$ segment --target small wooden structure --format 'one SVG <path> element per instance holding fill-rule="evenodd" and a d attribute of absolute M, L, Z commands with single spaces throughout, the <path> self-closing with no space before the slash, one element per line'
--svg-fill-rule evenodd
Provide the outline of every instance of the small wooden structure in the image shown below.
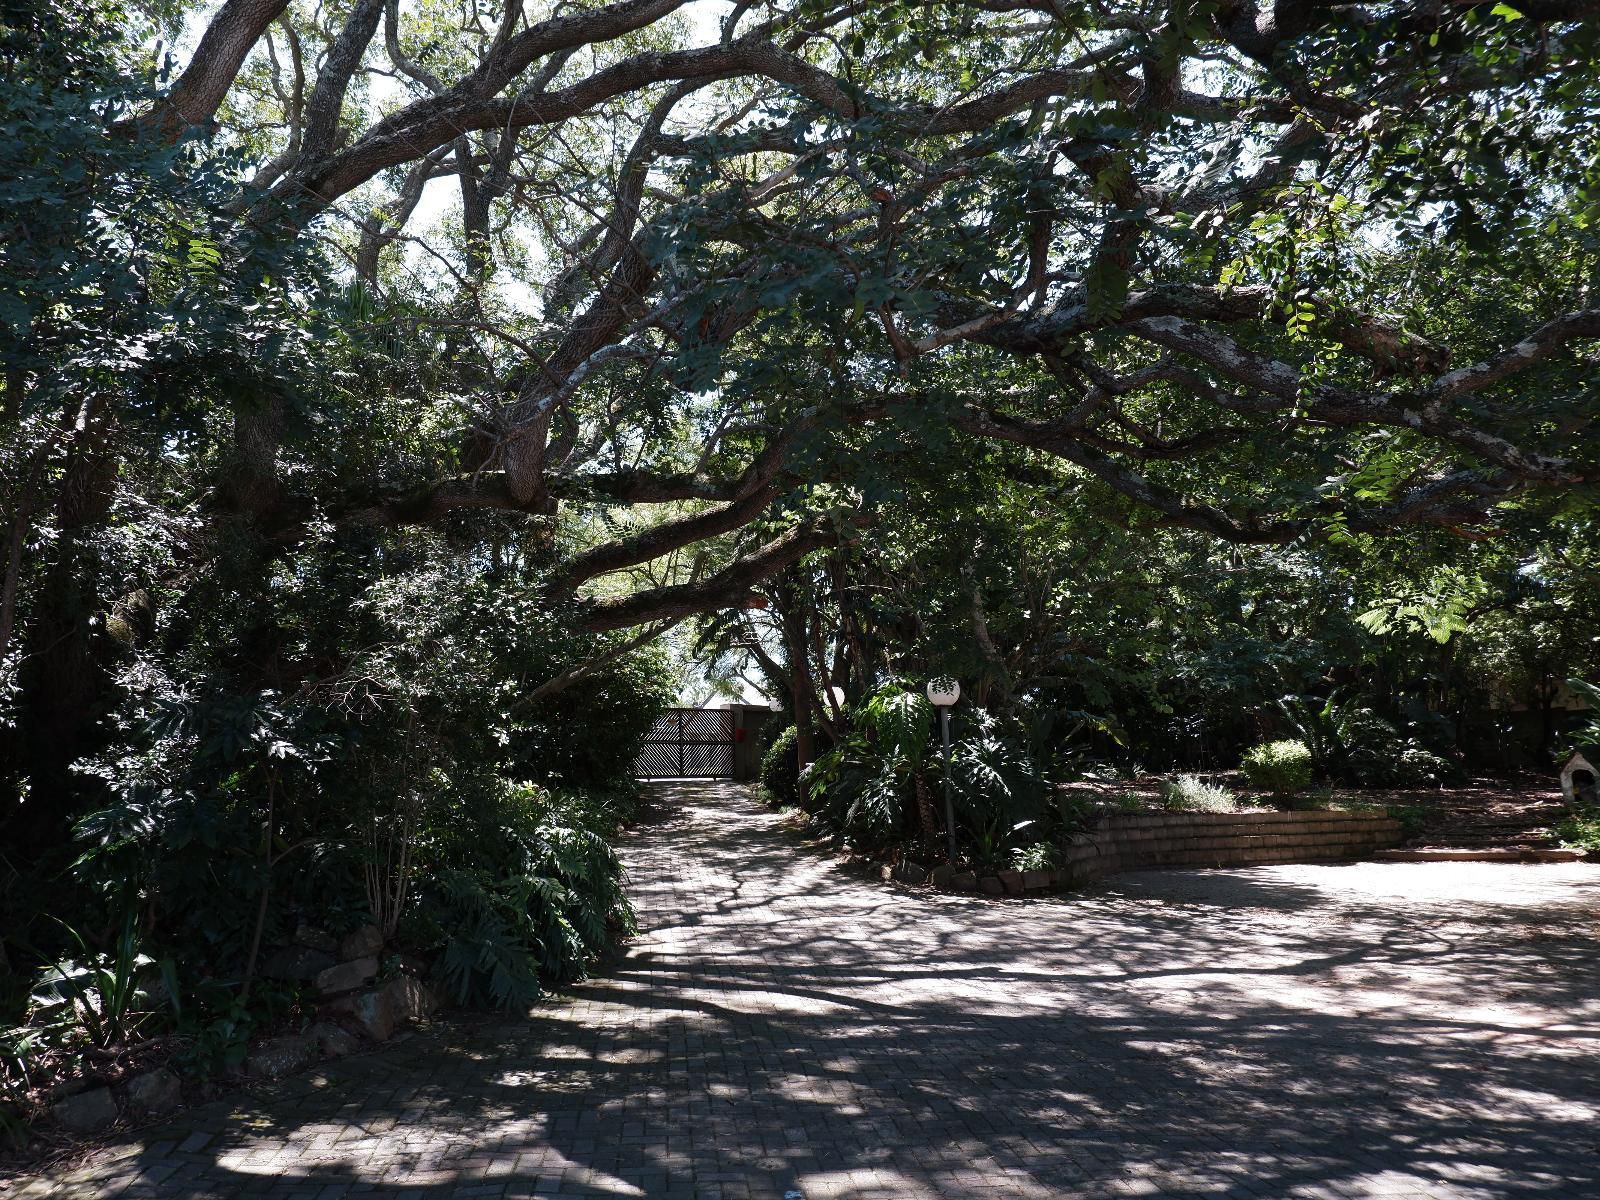
<path fill-rule="evenodd" d="M 1596 748 L 1588 747 L 1574 751 L 1561 768 L 1560 780 L 1562 793 L 1567 805 L 1575 807 L 1600 807 L 1600 776 L 1588 755 L 1596 754 Z"/>

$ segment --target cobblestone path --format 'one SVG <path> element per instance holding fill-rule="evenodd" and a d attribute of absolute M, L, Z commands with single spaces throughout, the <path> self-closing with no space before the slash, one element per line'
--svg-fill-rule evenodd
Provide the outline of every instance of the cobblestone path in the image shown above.
<path fill-rule="evenodd" d="M 182 1113 L 172 1126 L 128 1135 L 81 1169 L 7 1193 L 72 1197 L 526 1197 L 530 1196 L 781 1197 L 1306 1197 L 1600 1197 L 1600 867 L 1582 865 L 1372 864 L 1128 875 L 1090 895 L 1002 901 L 922 894 L 841 877 L 826 859 L 806 855 L 743 791 L 729 786 L 666 787 L 667 808 L 626 844 L 643 931 L 615 972 L 518 1021 L 444 1023 L 400 1045 L 330 1065 L 256 1095 Z"/>

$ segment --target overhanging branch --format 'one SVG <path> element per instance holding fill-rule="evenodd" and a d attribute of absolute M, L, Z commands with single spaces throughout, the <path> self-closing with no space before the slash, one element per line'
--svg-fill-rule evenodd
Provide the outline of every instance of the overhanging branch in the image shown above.
<path fill-rule="evenodd" d="M 741 606 L 754 588 L 810 551 L 835 543 L 838 535 L 815 520 L 798 527 L 699 582 L 655 588 L 618 598 L 588 601 L 581 606 L 577 623 L 584 629 L 599 632 Z"/>

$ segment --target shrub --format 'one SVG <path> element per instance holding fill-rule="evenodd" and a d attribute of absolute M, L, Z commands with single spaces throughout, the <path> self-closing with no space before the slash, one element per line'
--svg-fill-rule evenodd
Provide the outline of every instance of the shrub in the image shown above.
<path fill-rule="evenodd" d="M 760 772 L 760 782 L 770 803 L 781 806 L 791 806 L 799 803 L 799 772 L 797 752 L 798 730 L 791 724 L 778 734 L 763 757 Z"/>
<path fill-rule="evenodd" d="M 410 932 L 410 943 L 440 951 L 437 970 L 452 997 L 462 1004 L 523 1009 L 550 986 L 580 978 L 615 933 L 633 931 L 633 912 L 622 890 L 622 870 L 608 841 L 620 817 L 611 801 L 585 792 L 556 792 L 525 783 L 504 785 L 458 802 L 450 816 L 460 835 L 441 834 L 432 846 L 434 863 L 420 882 L 425 905 Z"/>
<path fill-rule="evenodd" d="M 1447 779 L 1454 771 L 1452 764 L 1423 745 L 1418 739 L 1405 735 L 1390 722 L 1370 710 L 1360 709 L 1351 715 L 1343 728 L 1342 758 L 1335 766 L 1338 775 L 1349 782 L 1363 787 L 1411 787 Z"/>
<path fill-rule="evenodd" d="M 1274 799 L 1286 799 L 1308 788 L 1312 777 L 1312 757 L 1309 749 L 1303 741 L 1286 739 L 1260 744 L 1246 753 L 1241 766 L 1253 790 L 1268 792 Z"/>
<path fill-rule="evenodd" d="M 1570 678 L 1566 680 L 1567 687 L 1588 704 L 1589 719 L 1587 724 L 1572 730 L 1564 747 L 1558 751 L 1558 758 L 1564 758 L 1573 751 L 1585 749 L 1600 744 L 1600 686 L 1578 678 Z"/>
<path fill-rule="evenodd" d="M 963 717 L 963 729 L 953 748 L 951 767 L 957 825 L 973 861 L 984 867 L 1005 862 L 1011 851 L 1052 839 L 1061 810 L 1050 802 L 1054 790 L 1018 731 L 981 710 Z"/>
<path fill-rule="evenodd" d="M 1162 787 L 1161 802 L 1163 807 L 1172 811 L 1213 812 L 1220 813 L 1237 811 L 1238 805 L 1236 796 L 1225 788 L 1208 782 L 1193 774 L 1181 774 L 1165 782 Z"/>
<path fill-rule="evenodd" d="M 1600 808 L 1572 814 L 1555 827 L 1555 834 L 1564 847 L 1589 851 L 1593 853 L 1600 852 Z"/>
<path fill-rule="evenodd" d="M 1400 821 L 1403 839 L 1409 841 L 1423 834 L 1428 828 L 1430 815 L 1428 810 L 1420 806 L 1408 805 L 1404 806 L 1389 806 L 1384 810 L 1388 816 Z"/>
<path fill-rule="evenodd" d="M 505 772 L 512 778 L 539 778 L 568 789 L 611 788 L 619 781 L 619 764 L 634 764 L 644 740 L 658 718 L 672 704 L 676 689 L 667 658 L 656 647 L 625 657 L 533 707 L 524 716 L 506 753 Z"/>
<path fill-rule="evenodd" d="M 1426 716 L 1405 731 L 1356 696 L 1334 697 L 1323 701 L 1301 697 L 1287 697 L 1279 705 L 1297 735 L 1309 748 L 1315 770 L 1333 779 L 1362 787 L 1410 787 L 1447 780 L 1459 774 L 1459 768 L 1427 745 L 1420 734 L 1432 733 L 1437 741 L 1446 743 L 1449 735 Z"/>
<path fill-rule="evenodd" d="M 244 987 L 255 946 L 283 945 L 302 918 L 336 932 L 374 918 L 397 948 L 446 957 L 447 983 L 461 1000 L 518 1008 L 541 989 L 576 976 L 629 916 L 619 894 L 620 870 L 607 845 L 636 798 L 630 773 L 639 739 L 671 697 L 665 660 L 653 650 L 615 658 L 558 694 L 527 705 L 520 698 L 585 657 L 603 653 L 604 641 L 553 633 L 520 579 L 425 563 L 368 580 L 365 560 L 318 544 L 295 559 L 297 585 L 268 588 L 271 620 L 295 633 L 299 675 L 270 687 L 237 670 L 230 626 L 190 638 L 182 655 L 138 657 L 119 675 L 120 703 L 105 720 L 118 739 L 103 755 L 79 763 L 79 774 L 99 782 L 107 801 L 79 823 L 78 876 L 106 914 L 146 896 L 139 916 L 154 955 L 182 962 L 185 1010 L 206 1009 L 231 1030 L 245 1027 L 233 1006 L 257 993 Z M 233 998 L 196 999 L 208 979 L 232 983 Z M 226 608 L 196 603 L 196 622 Z"/>
<path fill-rule="evenodd" d="M 852 715 L 851 729 L 841 745 L 818 756 L 804 781 L 808 804 L 818 823 L 843 835 L 858 849 L 876 849 L 912 838 L 916 835 L 918 782 L 924 769 L 932 722 L 932 708 L 922 694 L 893 683 L 880 687 Z"/>
<path fill-rule="evenodd" d="M 1050 869 L 1056 865 L 1056 855 L 1055 848 L 1050 842 L 1040 842 L 1032 845 L 1014 850 L 1012 854 L 1013 869 L 1020 871 L 1034 871 Z"/>

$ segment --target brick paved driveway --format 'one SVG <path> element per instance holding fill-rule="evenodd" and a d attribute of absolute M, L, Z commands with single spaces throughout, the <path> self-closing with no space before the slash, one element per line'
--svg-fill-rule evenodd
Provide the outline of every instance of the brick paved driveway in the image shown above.
<path fill-rule="evenodd" d="M 611 1196 L 820 1197 L 1600 1197 L 1600 960 L 1596 953 L 1600 866 L 1562 865 L 1374 864 L 1130 875 L 1089 896 L 1007 901 L 918 894 L 840 877 L 826 860 L 801 854 L 772 818 L 731 785 L 666 788 L 674 807 L 627 844 L 644 931 L 616 972 L 523 1020 L 442 1027 L 245 1100 L 186 1112 L 173 1126 L 136 1135 L 44 1193 L 76 1197 Z"/>

